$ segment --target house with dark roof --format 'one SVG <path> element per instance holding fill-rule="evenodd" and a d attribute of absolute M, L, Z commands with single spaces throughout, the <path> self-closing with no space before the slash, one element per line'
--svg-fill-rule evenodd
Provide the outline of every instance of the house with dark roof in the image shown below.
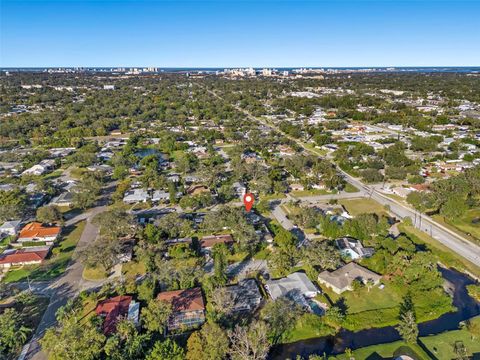
<path fill-rule="evenodd" d="M 226 235 L 216 235 L 204 236 L 204 237 L 200 239 L 200 243 L 201 251 L 207 253 L 211 250 L 214 245 L 222 243 L 229 245 L 233 244 L 233 239 L 232 235 L 228 234 L 224 234 Z"/>
<path fill-rule="evenodd" d="M 96 308 L 96 314 L 104 319 L 103 326 L 103 331 L 105 335 L 113 334 L 116 330 L 116 325 L 119 320 L 123 318 L 133 321 L 135 325 L 138 325 L 139 315 L 139 303 L 135 302 L 131 296 L 118 296 L 99 302 Z"/>
<path fill-rule="evenodd" d="M 233 305 L 232 312 L 235 313 L 252 312 L 256 310 L 260 304 L 262 300 L 262 295 L 255 280 L 256 279 L 244 279 L 235 284 L 236 285 L 227 286 L 226 289 L 228 293 L 231 297 L 233 301 Z"/>
<path fill-rule="evenodd" d="M 170 303 L 172 307 L 172 313 L 168 321 L 167 329 L 172 330 L 196 327 L 204 323 L 205 321 L 205 305 L 201 289 L 200 287 L 188 289 L 162 292 L 158 294 L 157 299 L 163 301 Z"/>

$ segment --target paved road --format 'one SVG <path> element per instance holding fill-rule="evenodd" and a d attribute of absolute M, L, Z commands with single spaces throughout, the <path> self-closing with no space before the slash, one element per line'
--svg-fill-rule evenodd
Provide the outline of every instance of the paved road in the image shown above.
<path fill-rule="evenodd" d="M 425 214 L 422 214 L 395 200 L 379 192 L 375 187 L 366 185 L 342 170 L 338 170 L 341 171 L 347 181 L 371 196 L 372 199 L 383 205 L 388 205 L 392 213 L 400 219 L 407 217 L 411 218 L 415 227 L 425 232 L 438 241 L 466 259 L 474 264 L 480 264 L 480 247 L 440 224 L 436 222 Z"/>
<path fill-rule="evenodd" d="M 463 237 L 443 226 L 427 216 L 422 214 L 422 223 L 418 222 L 415 225 L 416 227 L 430 235 L 438 241 L 449 248 L 453 251 L 474 264 L 480 264 L 480 246 L 472 243 Z M 394 200 L 380 193 L 373 187 L 368 186 L 340 169 L 338 169 L 345 177 L 346 181 L 363 191 L 370 194 L 371 198 L 383 205 L 388 205 L 393 213 L 400 218 L 409 217 L 414 219 L 417 212 L 409 207 Z M 237 110 L 245 114 L 249 119 L 275 130 L 294 142 L 308 152 L 318 156 L 314 151 L 306 147 L 304 143 L 282 132 L 277 126 L 262 119 L 254 116 L 249 112 L 239 106 L 233 105 Z M 208 90 L 214 97 L 222 98 L 214 92 Z"/>
<path fill-rule="evenodd" d="M 99 286 L 99 282 L 91 282 L 83 280 L 82 275 L 84 266 L 78 261 L 73 260 L 63 275 L 52 282 L 42 282 L 30 284 L 34 290 L 43 294 L 50 296 L 50 302 L 36 331 L 34 336 L 26 348 L 24 359 L 43 360 L 47 358 L 45 354 L 41 350 L 38 341 L 43 335 L 47 328 L 55 325 L 56 321 L 55 315 L 58 309 L 66 304 L 68 299 L 76 297 L 80 291 Z M 77 244 L 75 253 L 86 247 L 89 243 L 95 239 L 98 234 L 98 229 L 91 221 L 95 215 L 105 210 L 105 205 L 100 205 L 67 221 L 65 225 L 72 225 L 82 220 L 86 220 L 86 224 L 83 232 Z"/>

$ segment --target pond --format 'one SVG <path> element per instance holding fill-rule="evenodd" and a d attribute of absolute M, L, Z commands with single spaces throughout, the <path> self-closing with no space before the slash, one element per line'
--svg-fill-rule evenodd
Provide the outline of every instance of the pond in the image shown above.
<path fill-rule="evenodd" d="M 273 350 L 270 356 L 271 359 L 283 359 L 290 358 L 294 359 L 298 355 L 306 357 L 313 354 L 339 354 L 344 352 L 346 348 L 355 349 L 367 346 L 397 341 L 401 339 L 398 333 L 393 326 L 389 327 L 367 329 L 356 332 L 345 330 L 341 330 L 336 336 L 316 338 L 304 340 L 293 343 L 280 345 Z M 436 319 L 419 324 L 419 336 L 425 336 L 440 333 L 446 331 L 458 329 L 460 322 L 480 314 L 480 307 L 479 303 L 469 296 L 466 287 L 468 285 L 476 282 L 467 275 L 453 269 L 439 268 L 445 280 L 454 285 L 453 294 L 453 305 L 457 308 L 457 312 L 447 313 Z"/>

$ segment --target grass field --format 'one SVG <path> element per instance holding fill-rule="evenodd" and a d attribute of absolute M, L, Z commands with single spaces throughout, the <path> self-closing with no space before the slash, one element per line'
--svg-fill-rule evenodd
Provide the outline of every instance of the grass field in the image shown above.
<path fill-rule="evenodd" d="M 447 360 L 461 358 L 455 353 L 454 349 L 455 343 L 459 341 L 463 343 L 466 351 L 469 356 L 480 353 L 480 338 L 473 338 L 471 333 L 466 329 L 462 329 L 460 330 L 449 331 L 437 335 L 420 338 L 420 342 L 439 360 Z M 480 317 L 476 317 L 472 321 L 476 323 L 480 326 Z"/>
<path fill-rule="evenodd" d="M 306 313 L 299 317 L 295 326 L 285 337 L 283 341 L 285 343 L 289 343 L 306 339 L 325 336 L 334 335 L 336 330 L 323 323 L 323 318 L 311 313 Z"/>
<path fill-rule="evenodd" d="M 85 226 L 85 220 L 73 226 L 62 229 L 62 236 L 59 242 L 55 245 L 49 258 L 41 265 L 26 266 L 19 268 L 10 270 L 7 274 L 4 279 L 5 282 L 13 282 L 26 280 L 28 276 L 29 280 L 50 280 L 62 274 L 66 269 L 68 265 Z"/>
<path fill-rule="evenodd" d="M 292 191 L 291 194 L 292 195 L 296 197 L 305 197 L 312 196 L 327 195 L 336 194 L 337 192 L 336 190 L 330 191 L 323 189 L 313 189 L 309 190 L 297 191 Z"/>
<path fill-rule="evenodd" d="M 471 209 L 463 216 L 454 220 L 445 220 L 443 216 L 439 215 L 434 215 L 433 218 L 438 222 L 465 237 L 473 242 L 480 243 L 480 221 L 473 223 L 473 220 L 480 219 L 480 209 Z"/>
<path fill-rule="evenodd" d="M 359 199 L 347 199 L 339 200 L 339 203 L 344 206 L 347 210 L 352 216 L 356 216 L 360 214 L 367 213 L 386 214 L 386 212 L 382 205 L 371 199 L 365 198 Z"/>
<path fill-rule="evenodd" d="M 131 261 L 122 265 L 122 274 L 128 277 L 129 276 L 144 275 L 146 272 L 146 268 L 144 263 L 140 263 L 135 261 Z"/>
<path fill-rule="evenodd" d="M 360 360 L 367 359 L 387 359 L 398 356 L 410 354 L 413 359 L 418 360 L 429 360 L 431 359 L 422 349 L 419 345 L 415 344 L 407 344 L 401 341 L 390 343 L 377 345 L 361 348 L 353 351 L 353 355 L 356 359 Z M 335 359 L 342 360 L 350 360 L 350 357 L 345 354 L 340 355 L 336 355 Z"/>
<path fill-rule="evenodd" d="M 105 279 L 108 275 L 103 269 L 97 268 L 91 268 L 85 267 L 83 271 L 82 276 L 84 279 L 93 281 L 97 281 Z"/>

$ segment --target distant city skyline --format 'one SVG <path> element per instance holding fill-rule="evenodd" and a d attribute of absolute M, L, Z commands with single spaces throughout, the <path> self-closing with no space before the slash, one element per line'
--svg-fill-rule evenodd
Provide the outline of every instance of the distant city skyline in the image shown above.
<path fill-rule="evenodd" d="M 305 1 L 170 1 L 22 1 L 2 0 L 0 7 L 0 67 L 104 67 L 217 68 L 253 67 L 257 68 L 312 67 L 365 67 L 480 66 L 480 32 L 478 25 L 480 2 L 474 1 Z"/>

